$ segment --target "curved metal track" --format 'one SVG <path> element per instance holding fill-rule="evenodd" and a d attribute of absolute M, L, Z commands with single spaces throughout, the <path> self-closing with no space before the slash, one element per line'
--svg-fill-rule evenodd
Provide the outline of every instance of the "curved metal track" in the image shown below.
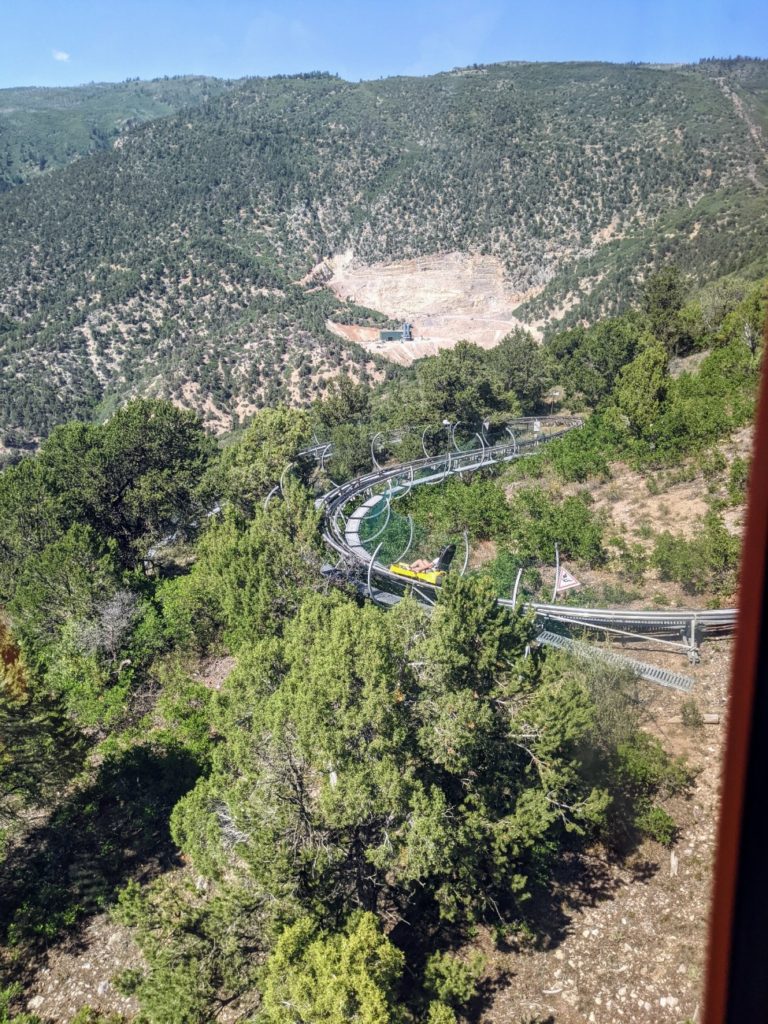
<path fill-rule="evenodd" d="M 540 446 L 582 425 L 578 417 L 542 417 L 538 420 L 541 430 L 525 440 L 535 420 L 531 417 L 510 422 L 512 441 L 469 451 L 451 452 L 379 469 L 335 487 L 318 499 L 316 504 L 324 510 L 324 541 L 348 567 L 356 567 L 367 582 L 366 591 L 371 599 L 385 605 L 396 603 L 409 589 L 425 604 L 434 604 L 438 587 L 421 582 L 416 587 L 381 563 L 364 546 L 359 533 L 360 525 L 375 505 L 413 487 L 439 483 L 454 475 L 498 466 L 535 453 Z M 697 660 L 699 641 L 706 635 L 730 635 L 735 629 L 737 611 L 733 608 L 710 610 L 681 609 L 635 610 L 623 608 L 596 608 L 529 602 L 523 608 L 533 613 L 545 636 L 551 635 L 550 627 L 556 624 L 567 629 L 595 630 L 608 635 L 615 634 L 627 639 L 653 638 L 688 653 L 692 661 Z M 499 603 L 506 607 L 514 607 L 511 599 L 500 598 Z M 344 509 L 354 501 L 353 512 L 345 516 Z M 382 485 L 387 485 L 387 493 L 375 493 Z M 327 455 L 329 446 L 318 446 Z M 515 438 L 515 429 L 523 438 Z"/>

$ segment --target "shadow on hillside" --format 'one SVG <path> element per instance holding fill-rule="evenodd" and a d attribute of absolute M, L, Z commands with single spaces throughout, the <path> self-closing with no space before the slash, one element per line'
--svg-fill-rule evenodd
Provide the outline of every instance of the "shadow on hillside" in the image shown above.
<path fill-rule="evenodd" d="M 88 919 L 114 902 L 117 890 L 132 878 L 147 879 L 177 863 L 177 854 L 169 833 L 169 815 L 177 800 L 192 787 L 200 771 L 195 761 L 184 752 L 139 746 L 105 760 L 92 782 L 67 798 L 44 825 L 32 830 L 0 866 L 0 940 L 37 952 L 66 937 L 75 943 Z"/>
<path fill-rule="evenodd" d="M 483 978 L 478 985 L 476 994 L 470 999 L 463 1010 L 463 1014 L 468 1021 L 480 1021 L 484 1015 L 492 1006 L 496 995 L 509 987 L 515 977 L 514 973 L 506 969 L 496 970 L 492 976 Z M 540 1024 L 532 1020 L 531 1024 Z M 548 1024 L 545 1020 L 541 1024 Z"/>
<path fill-rule="evenodd" d="M 617 893 L 629 883 L 643 883 L 649 881 L 658 871 L 659 865 L 649 861 L 631 861 L 628 856 L 617 856 L 610 861 L 582 851 L 566 851 L 558 861 L 550 885 L 536 893 L 526 908 L 526 920 L 532 932 L 531 943 L 534 948 L 546 950 L 557 948 L 571 932 L 575 915 L 584 909 L 614 899 Z"/>
<path fill-rule="evenodd" d="M 434 903 L 428 897 L 404 910 L 406 916 L 389 932 L 389 937 L 405 954 L 408 967 L 406 991 L 419 984 L 429 956 L 437 949 L 464 957 L 468 954 L 482 951 L 493 963 L 495 950 L 506 954 L 556 950 L 578 925 L 576 918 L 582 910 L 613 900 L 627 884 L 645 884 L 658 873 L 659 864 L 638 858 L 640 836 L 627 834 L 620 850 L 602 850 L 601 855 L 584 849 L 576 838 L 551 865 L 549 880 L 532 890 L 530 899 L 518 906 L 510 905 L 501 911 L 500 924 L 518 924 L 505 941 L 485 928 L 481 934 L 463 924 L 449 924 L 440 918 Z M 500 970 L 498 960 L 491 973 L 480 981 L 476 992 L 463 1011 L 463 1017 L 472 1022 L 484 1020 L 500 992 L 515 984 L 514 959 L 507 959 Z M 532 1018 L 520 1024 L 553 1024 L 553 1018 Z"/>
<path fill-rule="evenodd" d="M 617 857 L 613 864 L 575 849 L 567 852 L 560 858 L 549 885 L 538 890 L 525 907 L 525 928 L 521 930 L 519 939 L 499 943 L 498 950 L 511 953 L 533 950 L 547 951 L 556 949 L 568 936 L 574 927 L 574 918 L 584 907 L 594 907 L 607 900 L 612 900 L 627 883 L 646 882 L 658 872 L 658 864 L 646 861 L 631 862 L 627 857 Z M 492 1007 L 497 994 L 514 983 L 515 971 L 504 968 L 481 980 L 476 994 L 466 1006 L 464 1015 L 468 1021 L 481 1021 Z M 554 1017 L 534 1017 L 522 1019 L 520 1024 L 554 1024 Z M 469 936 L 457 932 L 454 937 L 454 949 L 465 944 Z"/>

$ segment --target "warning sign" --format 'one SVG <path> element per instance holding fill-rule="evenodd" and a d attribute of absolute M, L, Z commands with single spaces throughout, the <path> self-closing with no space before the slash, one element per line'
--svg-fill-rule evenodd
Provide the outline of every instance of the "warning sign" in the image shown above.
<path fill-rule="evenodd" d="M 581 583 L 568 570 L 563 567 L 561 567 L 559 571 L 556 590 L 559 592 L 575 588 L 581 586 Z"/>

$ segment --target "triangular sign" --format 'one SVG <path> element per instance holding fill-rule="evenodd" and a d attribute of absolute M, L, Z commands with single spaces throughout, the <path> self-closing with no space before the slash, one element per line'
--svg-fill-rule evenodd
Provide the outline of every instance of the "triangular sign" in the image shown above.
<path fill-rule="evenodd" d="M 559 591 L 565 591 L 582 585 L 566 568 L 561 567 L 559 572 L 556 590 Z"/>

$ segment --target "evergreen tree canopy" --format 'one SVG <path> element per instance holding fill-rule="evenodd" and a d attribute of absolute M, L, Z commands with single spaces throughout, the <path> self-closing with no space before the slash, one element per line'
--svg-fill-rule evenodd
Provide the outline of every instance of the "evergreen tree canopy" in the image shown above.
<path fill-rule="evenodd" d="M 225 449 L 218 464 L 214 468 L 208 485 L 220 499 L 235 507 L 242 515 L 248 517 L 278 483 L 286 470 L 293 466 L 298 473 L 308 473 L 310 467 L 302 463 L 298 453 L 311 443 L 309 413 L 280 406 L 258 412 L 240 438 Z"/>
<path fill-rule="evenodd" d="M 60 539 L 71 526 L 89 527 L 103 544 L 114 543 L 114 555 L 122 568 L 135 568 L 153 544 L 172 532 L 192 531 L 204 510 L 196 495 L 197 487 L 215 448 L 195 415 L 178 409 L 168 402 L 140 400 L 128 404 L 102 426 L 74 422 L 56 429 L 35 458 L 28 458 L 0 474 L 0 600 L 11 600 L 22 568 L 50 543 Z"/>
<path fill-rule="evenodd" d="M 447 917 L 483 916 L 494 906 L 511 909 L 542 870 L 562 828 L 580 829 L 600 821 L 607 803 L 603 794 L 582 779 L 577 740 L 592 726 L 589 699 L 585 690 L 564 680 L 543 680 L 536 660 L 526 655 L 531 625 L 499 608 L 488 585 L 457 577 L 448 583 L 430 620 L 408 600 L 386 617 L 370 607 L 361 609 L 341 597 L 308 597 L 280 640 L 264 640 L 245 655 L 219 698 L 216 726 L 224 741 L 214 754 L 214 771 L 174 811 L 174 835 L 201 869 L 221 875 L 239 866 L 278 907 L 286 899 L 330 920 L 343 918 L 350 910 L 394 905 L 404 912 L 412 901 L 433 903 Z"/>
<path fill-rule="evenodd" d="M 409 1020 L 403 1007 L 398 1008 L 396 995 L 405 964 L 404 955 L 382 933 L 376 917 L 370 913 L 358 913 L 350 918 L 344 930 L 329 936 L 318 934 L 312 921 L 304 918 L 284 931 L 270 957 L 265 974 L 262 1003 L 256 1019 L 260 1024 L 402 1024 Z"/>

